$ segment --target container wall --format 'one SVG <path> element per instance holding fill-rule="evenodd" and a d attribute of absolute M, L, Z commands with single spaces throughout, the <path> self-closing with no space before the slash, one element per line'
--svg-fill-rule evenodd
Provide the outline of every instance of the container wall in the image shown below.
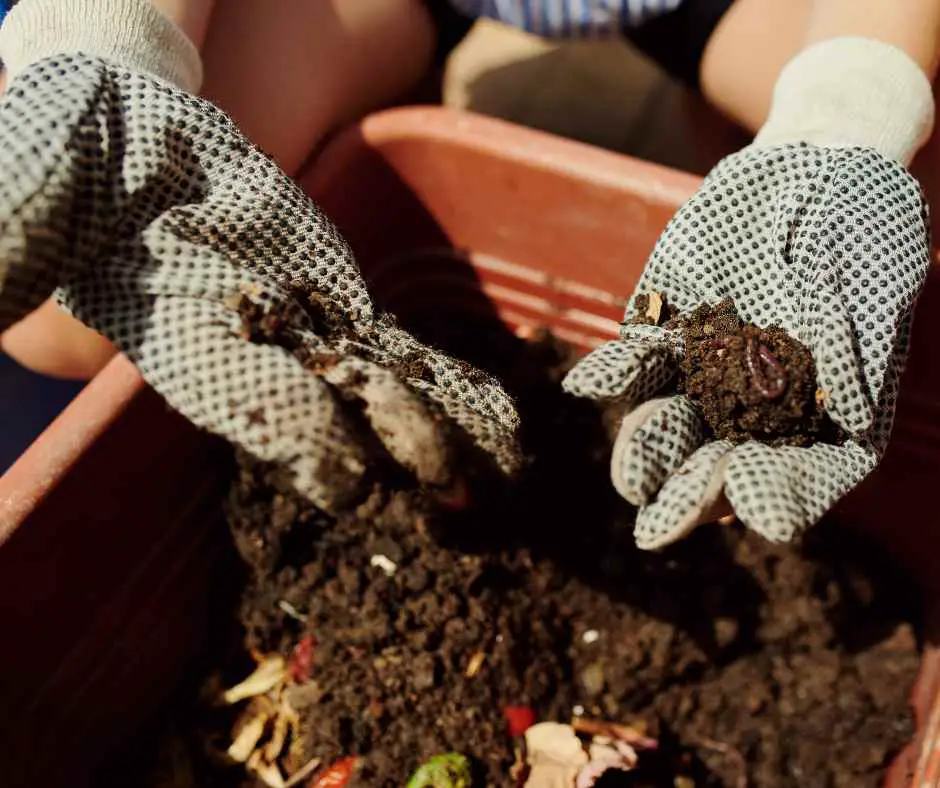
<path fill-rule="evenodd" d="M 165 701 L 168 691 L 180 683 L 208 644 L 215 574 L 227 543 L 218 503 L 229 458 L 228 451 L 201 435 L 144 386 L 130 363 L 120 357 L 108 366 L 0 480 L 0 625 L 6 634 L 0 654 L 0 773 L 3 786 L 81 786 L 94 766 Z"/>

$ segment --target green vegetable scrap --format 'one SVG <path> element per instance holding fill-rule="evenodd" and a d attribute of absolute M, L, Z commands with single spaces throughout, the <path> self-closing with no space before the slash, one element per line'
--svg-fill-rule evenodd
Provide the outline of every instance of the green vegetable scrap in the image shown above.
<path fill-rule="evenodd" d="M 435 756 L 419 767 L 407 783 L 406 788 L 471 788 L 472 780 L 470 762 L 466 757 L 458 753 L 451 753 Z"/>

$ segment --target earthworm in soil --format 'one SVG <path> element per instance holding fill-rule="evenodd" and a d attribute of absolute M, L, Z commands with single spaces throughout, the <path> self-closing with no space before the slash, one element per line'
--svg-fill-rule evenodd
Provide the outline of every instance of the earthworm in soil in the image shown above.
<path fill-rule="evenodd" d="M 787 388 L 788 376 L 782 364 L 770 350 L 763 344 L 758 345 L 757 341 L 752 337 L 748 337 L 746 341 L 745 354 L 746 362 L 754 384 L 761 395 L 768 399 L 774 399 L 782 395 Z M 762 364 L 766 366 L 773 374 L 773 379 L 769 380 L 765 377 Z"/>

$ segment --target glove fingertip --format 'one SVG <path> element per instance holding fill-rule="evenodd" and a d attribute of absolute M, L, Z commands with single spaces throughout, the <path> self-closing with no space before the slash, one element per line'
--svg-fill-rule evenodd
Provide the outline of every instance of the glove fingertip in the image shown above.
<path fill-rule="evenodd" d="M 818 443 L 809 448 L 795 447 L 772 447 L 753 441 L 737 448 L 727 470 L 726 494 L 742 524 L 773 543 L 789 543 L 823 518 L 830 509 L 874 468 L 876 460 L 872 450 L 851 441 L 841 446 Z"/>
<path fill-rule="evenodd" d="M 611 456 L 610 469 L 611 482 L 620 496 L 633 505 L 640 506 L 647 504 L 656 492 L 646 484 L 647 474 L 642 472 L 640 459 L 637 455 L 642 447 L 637 445 L 635 438 L 642 425 L 665 406 L 668 400 L 659 399 L 646 402 L 625 416 L 615 440 Z"/>
<path fill-rule="evenodd" d="M 665 483 L 654 501 L 641 509 L 637 518 L 634 536 L 638 548 L 645 550 L 659 550 L 682 539 L 697 527 L 707 522 L 722 498 L 725 480 L 725 469 L 728 462 L 731 445 L 723 441 L 715 441 L 704 445 L 689 458 Z"/>
<path fill-rule="evenodd" d="M 625 416 L 619 429 L 612 452 L 610 469 L 612 483 L 619 494 L 629 502 L 638 506 L 644 505 L 653 499 L 666 479 L 700 446 L 704 436 L 700 417 L 694 406 L 684 397 L 666 397 L 647 401 Z"/>
<path fill-rule="evenodd" d="M 676 364 L 667 348 L 660 343 L 647 340 L 612 340 L 597 348 L 575 365 L 562 380 L 562 389 L 572 395 L 600 401 L 619 399 L 636 402 L 647 399 L 664 386 L 676 373 Z"/>

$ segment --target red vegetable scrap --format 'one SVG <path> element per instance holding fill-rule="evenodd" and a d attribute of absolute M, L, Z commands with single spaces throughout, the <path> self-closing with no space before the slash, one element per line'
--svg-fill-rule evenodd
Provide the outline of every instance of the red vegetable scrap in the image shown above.
<path fill-rule="evenodd" d="M 312 636 L 307 635 L 298 642 L 294 648 L 289 663 L 289 674 L 292 680 L 296 683 L 305 683 L 309 678 L 312 670 L 314 642 Z"/>
<path fill-rule="evenodd" d="M 359 763 L 359 759 L 353 756 L 349 756 L 339 760 L 334 763 L 310 783 L 308 788 L 345 788 L 349 783 L 352 776 L 358 767 Z"/>
<path fill-rule="evenodd" d="M 522 706 L 506 706 L 503 710 L 503 715 L 506 720 L 509 733 L 511 737 L 515 737 L 522 736 L 531 726 L 535 724 L 535 713 L 530 707 Z"/>
<path fill-rule="evenodd" d="M 465 509 L 470 505 L 471 499 L 471 494 L 466 482 L 463 478 L 458 478 L 450 489 L 439 492 L 437 498 L 442 507 L 449 511 L 461 511 Z"/>

